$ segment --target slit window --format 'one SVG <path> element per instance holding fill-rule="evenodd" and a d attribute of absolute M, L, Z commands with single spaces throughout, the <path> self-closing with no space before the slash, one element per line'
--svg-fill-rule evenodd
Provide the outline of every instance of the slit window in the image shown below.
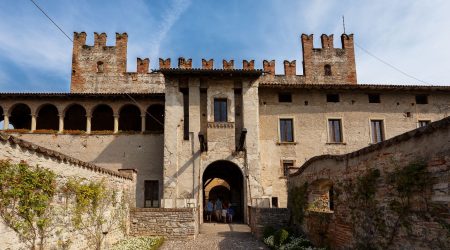
<path fill-rule="evenodd" d="M 426 95 L 417 95 L 415 96 L 416 104 L 428 104 L 428 96 Z"/>
<path fill-rule="evenodd" d="M 331 65 L 327 64 L 324 66 L 324 75 L 327 76 L 332 76 L 332 74 Z"/>
<path fill-rule="evenodd" d="M 293 119 L 280 119 L 280 141 L 283 142 L 292 142 L 294 141 L 293 130 Z"/>
<path fill-rule="evenodd" d="M 382 102 L 380 100 L 380 94 L 368 94 L 368 97 L 369 103 L 378 103 Z"/>
<path fill-rule="evenodd" d="M 372 143 L 378 143 L 383 141 L 384 139 L 384 134 L 383 121 L 381 120 L 371 120 L 371 129 L 372 139 Z"/>
<path fill-rule="evenodd" d="M 97 73 L 103 73 L 104 71 L 104 63 L 102 61 L 98 61 L 97 64 Z"/>
<path fill-rule="evenodd" d="M 145 180 L 144 185 L 144 197 L 145 195 L 144 207 L 158 208 L 160 206 L 159 201 L 159 184 L 158 180 Z"/>
<path fill-rule="evenodd" d="M 227 122 L 227 99 L 219 98 L 215 99 L 214 100 L 214 122 Z"/>
<path fill-rule="evenodd" d="M 342 143 L 343 141 L 341 124 L 341 120 L 339 119 L 330 119 L 328 120 L 329 130 L 329 142 L 334 143 Z"/>
<path fill-rule="evenodd" d="M 336 103 L 340 101 L 340 99 L 339 94 L 328 94 L 326 95 L 327 101 L 328 102 L 332 102 Z"/>
<path fill-rule="evenodd" d="M 279 102 L 290 103 L 292 102 L 292 94 L 290 93 L 280 93 L 279 92 L 278 97 Z"/>
<path fill-rule="evenodd" d="M 182 92 L 183 96 L 183 139 L 185 140 L 189 140 L 189 91 L 187 88 L 183 88 L 179 90 Z"/>

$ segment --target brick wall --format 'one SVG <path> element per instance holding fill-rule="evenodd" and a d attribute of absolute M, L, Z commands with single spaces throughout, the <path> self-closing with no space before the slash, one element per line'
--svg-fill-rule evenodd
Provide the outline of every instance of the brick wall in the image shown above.
<path fill-rule="evenodd" d="M 250 225 L 252 234 L 258 238 L 262 238 L 265 226 L 270 226 L 276 229 L 285 228 L 288 226 L 289 219 L 290 215 L 288 208 L 266 208 L 250 207 Z"/>
<path fill-rule="evenodd" d="M 130 217 L 131 221 L 130 230 L 130 234 L 134 236 L 152 236 L 156 235 L 161 236 L 168 236 L 171 238 L 195 238 L 198 233 L 198 229 L 197 210 L 194 208 L 136 208 L 131 210 Z"/>

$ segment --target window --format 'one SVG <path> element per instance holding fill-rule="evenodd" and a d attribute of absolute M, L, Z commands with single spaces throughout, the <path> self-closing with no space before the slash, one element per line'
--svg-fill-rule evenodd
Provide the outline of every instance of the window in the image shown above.
<path fill-rule="evenodd" d="M 145 187 L 144 193 L 145 199 L 144 203 L 144 207 L 151 207 L 155 208 L 159 207 L 159 185 L 158 180 L 146 180 L 144 183 L 144 189 Z"/>
<path fill-rule="evenodd" d="M 339 94 L 327 94 L 327 102 L 338 102 L 340 101 Z"/>
<path fill-rule="evenodd" d="M 294 141 L 293 134 L 293 119 L 280 119 L 280 141 L 283 142 L 292 142 Z"/>
<path fill-rule="evenodd" d="M 331 76 L 332 74 L 331 65 L 327 64 L 324 66 L 324 75 L 327 76 Z"/>
<path fill-rule="evenodd" d="M 272 207 L 274 208 L 278 208 L 278 197 L 272 197 Z"/>
<path fill-rule="evenodd" d="M 426 95 L 417 95 L 415 96 L 416 102 L 416 104 L 428 104 L 428 96 Z"/>
<path fill-rule="evenodd" d="M 329 200 L 328 198 L 328 207 L 330 211 L 333 211 L 334 209 L 334 189 L 332 185 L 329 189 L 328 196 Z"/>
<path fill-rule="evenodd" d="M 97 73 L 103 73 L 104 69 L 104 63 L 102 61 L 98 61 L 97 64 Z"/>
<path fill-rule="evenodd" d="M 334 143 L 339 143 L 343 142 L 342 137 L 341 119 L 330 119 L 328 120 L 329 130 L 329 142 Z"/>
<path fill-rule="evenodd" d="M 214 99 L 214 121 L 217 122 L 227 122 L 227 99 Z"/>
<path fill-rule="evenodd" d="M 368 94 L 369 103 L 380 103 L 380 94 Z"/>
<path fill-rule="evenodd" d="M 290 173 L 290 169 L 294 168 L 294 161 L 292 160 L 283 160 L 282 162 L 283 172 L 283 176 L 288 176 Z"/>
<path fill-rule="evenodd" d="M 381 120 L 371 120 L 371 129 L 372 139 L 372 143 L 378 143 L 384 140 L 384 136 L 383 121 Z"/>
<path fill-rule="evenodd" d="M 185 140 L 189 140 L 189 89 L 187 88 L 181 88 L 180 91 L 183 95 L 183 139 Z"/>
<path fill-rule="evenodd" d="M 292 102 L 292 94 L 290 93 L 279 93 L 278 98 L 280 103 L 281 102 L 288 102 L 288 103 Z"/>
<path fill-rule="evenodd" d="M 431 121 L 429 120 L 419 120 L 418 123 L 418 127 L 423 127 L 428 125 Z"/>

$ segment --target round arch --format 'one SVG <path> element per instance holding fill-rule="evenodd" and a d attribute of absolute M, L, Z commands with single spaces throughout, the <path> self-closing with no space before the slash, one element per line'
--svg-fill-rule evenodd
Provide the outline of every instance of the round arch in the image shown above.
<path fill-rule="evenodd" d="M 58 111 L 57 107 L 52 104 L 44 104 L 39 107 L 37 111 L 36 128 L 37 129 L 59 130 L 59 122 Z"/>
<path fill-rule="evenodd" d="M 64 116 L 64 129 L 67 130 L 76 130 L 85 131 L 86 129 L 86 110 L 82 105 L 78 104 L 71 104 L 65 109 Z"/>
<path fill-rule="evenodd" d="M 202 182 L 203 202 L 204 205 L 210 198 L 213 202 L 217 199 L 220 199 L 224 204 L 228 204 L 234 211 L 233 221 L 244 221 L 245 194 L 244 189 L 244 176 L 241 169 L 233 162 L 224 160 L 221 160 L 210 163 L 203 172 Z"/>
<path fill-rule="evenodd" d="M 11 107 L 9 114 L 10 114 L 9 123 L 14 129 L 26 129 L 31 130 L 31 110 L 29 106 L 25 104 L 22 103 L 18 103 Z"/>
<path fill-rule="evenodd" d="M 119 115 L 119 130 L 124 131 L 141 131 L 141 112 L 139 108 L 135 105 L 131 104 L 126 104 L 120 108 Z"/>
<path fill-rule="evenodd" d="M 109 105 L 103 104 L 99 104 L 101 105 L 98 105 L 93 109 L 91 121 L 91 130 L 94 131 L 113 131 L 114 129 L 114 117 L 113 110 Z"/>
<path fill-rule="evenodd" d="M 163 132 L 164 130 L 164 120 L 165 110 L 164 105 L 158 104 L 153 104 L 147 108 L 146 117 L 146 131 L 157 132 Z"/>

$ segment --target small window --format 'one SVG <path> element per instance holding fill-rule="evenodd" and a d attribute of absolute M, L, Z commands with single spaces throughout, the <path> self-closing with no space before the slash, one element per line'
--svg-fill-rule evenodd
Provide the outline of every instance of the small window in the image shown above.
<path fill-rule="evenodd" d="M 381 120 L 371 120 L 371 129 L 372 139 L 372 143 L 378 143 L 383 141 L 384 139 L 384 134 L 383 121 Z"/>
<path fill-rule="evenodd" d="M 293 136 L 293 119 L 280 119 L 280 141 L 283 142 L 292 142 L 294 141 Z"/>
<path fill-rule="evenodd" d="M 280 103 L 281 102 L 288 102 L 288 103 L 292 102 L 292 94 L 290 93 L 279 93 L 278 98 Z"/>
<path fill-rule="evenodd" d="M 326 96 L 327 98 L 327 102 L 335 102 L 335 103 L 340 101 L 339 94 L 328 94 Z"/>
<path fill-rule="evenodd" d="M 416 104 L 428 104 L 428 96 L 426 95 L 417 95 L 415 96 L 416 102 Z"/>
<path fill-rule="evenodd" d="M 324 75 L 327 76 L 332 76 L 332 74 L 331 65 L 327 64 L 324 66 Z"/>
<path fill-rule="evenodd" d="M 429 120 L 419 120 L 418 123 L 418 127 L 423 127 L 428 125 L 428 123 L 429 125 L 431 121 Z"/>
<path fill-rule="evenodd" d="M 274 208 L 278 208 L 278 197 L 272 197 L 272 207 Z"/>
<path fill-rule="evenodd" d="M 214 121 L 217 122 L 227 122 L 227 99 L 214 99 Z"/>
<path fill-rule="evenodd" d="M 380 100 L 380 94 L 368 94 L 369 103 L 378 103 L 382 102 Z"/>
<path fill-rule="evenodd" d="M 329 196 L 328 203 L 328 207 L 330 211 L 333 211 L 334 209 L 334 189 L 332 185 L 329 189 L 328 196 Z"/>
<path fill-rule="evenodd" d="M 97 73 L 103 73 L 104 71 L 104 63 L 102 61 L 98 61 L 97 64 Z"/>
<path fill-rule="evenodd" d="M 159 207 L 159 185 L 158 180 L 146 180 L 144 183 L 144 197 L 145 195 L 144 207 L 151 207 L 155 208 Z"/>
<path fill-rule="evenodd" d="M 294 161 L 292 160 L 283 160 L 282 162 L 283 172 L 283 176 L 289 176 L 290 172 L 290 170 L 294 168 Z"/>
<path fill-rule="evenodd" d="M 329 139 L 331 143 L 339 143 L 343 142 L 342 137 L 341 119 L 330 119 L 328 120 L 329 126 Z"/>

